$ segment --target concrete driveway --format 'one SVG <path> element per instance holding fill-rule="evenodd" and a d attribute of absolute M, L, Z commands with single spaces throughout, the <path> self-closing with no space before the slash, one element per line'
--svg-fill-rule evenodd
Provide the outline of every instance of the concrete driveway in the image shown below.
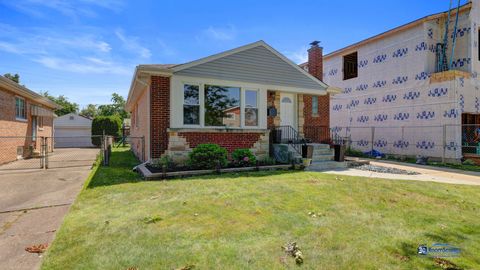
<path fill-rule="evenodd" d="M 22 166 L 21 162 L 32 162 L 30 161 L 18 161 L 14 164 L 0 165 L 0 269 L 38 269 L 41 262 L 41 256 L 24 251 L 27 246 L 47 243 L 51 244 L 57 230 L 60 226 L 65 215 L 81 189 L 90 172 L 99 149 L 71 149 L 57 149 L 49 157 L 50 170 L 30 169 L 19 170 Z"/>
<path fill-rule="evenodd" d="M 379 178 L 397 180 L 405 180 L 428 181 L 443 183 L 473 185 L 480 185 L 480 172 L 463 171 L 455 169 L 437 167 L 403 163 L 399 162 L 383 160 L 372 160 L 369 164 L 378 166 L 395 168 L 420 173 L 417 175 L 404 175 L 364 171 L 353 168 L 344 169 L 340 170 L 324 171 L 326 173 L 345 175 L 370 177 L 373 178 Z"/>

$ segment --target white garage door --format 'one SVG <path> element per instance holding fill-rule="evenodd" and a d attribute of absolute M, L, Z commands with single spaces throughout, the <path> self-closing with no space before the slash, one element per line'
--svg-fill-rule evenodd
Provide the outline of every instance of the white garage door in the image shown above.
<path fill-rule="evenodd" d="M 56 148 L 60 148 L 73 147 L 77 148 L 80 147 L 93 147 L 91 140 L 91 129 L 82 128 L 84 129 L 78 128 L 60 128 L 56 127 L 55 130 L 54 144 Z"/>

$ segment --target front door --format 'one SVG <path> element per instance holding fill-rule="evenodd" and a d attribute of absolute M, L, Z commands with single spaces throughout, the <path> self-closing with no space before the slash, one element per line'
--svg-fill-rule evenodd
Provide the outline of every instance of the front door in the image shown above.
<path fill-rule="evenodd" d="M 295 122 L 295 117 L 294 94 L 286 93 L 281 93 L 280 98 L 280 125 L 283 126 L 290 126 L 296 129 Z"/>

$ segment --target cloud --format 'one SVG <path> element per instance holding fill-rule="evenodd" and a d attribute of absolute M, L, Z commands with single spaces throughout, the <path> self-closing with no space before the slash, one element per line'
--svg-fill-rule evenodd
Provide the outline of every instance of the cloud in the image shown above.
<path fill-rule="evenodd" d="M 176 50 L 171 47 L 168 45 L 163 41 L 159 39 L 157 39 L 158 49 L 159 49 L 161 54 L 165 56 L 173 56 L 177 54 Z"/>
<path fill-rule="evenodd" d="M 125 57 L 121 54 L 113 54 L 112 45 L 100 37 L 94 29 L 90 29 L 88 34 L 75 31 L 54 31 L 44 28 L 17 28 L 4 24 L 0 24 L 0 30 L 7 29 L 7 32 L 0 31 L 0 51 L 22 56 L 26 59 L 40 64 L 50 69 L 83 74 L 112 74 L 127 75 L 131 73 L 134 65 L 139 58 Z"/>
<path fill-rule="evenodd" d="M 131 74 L 131 69 L 126 67 L 121 66 L 115 63 L 109 62 L 101 59 L 90 57 L 80 60 L 65 59 L 53 57 L 41 57 L 33 60 L 51 69 L 85 74 L 93 73 L 94 74 L 111 74 L 126 75 Z"/>
<path fill-rule="evenodd" d="M 68 46 L 73 47 L 88 49 L 92 49 L 105 53 L 110 52 L 111 48 L 110 44 L 104 41 L 95 39 L 95 37 L 87 35 L 86 36 L 76 37 L 72 39 L 54 39 L 55 41 Z"/>
<path fill-rule="evenodd" d="M 11 38 L 5 38 L 0 35 L 0 50 L 11 53 L 24 54 L 48 54 L 49 52 L 56 53 L 66 52 L 70 53 L 74 50 L 79 50 L 88 51 L 96 53 L 108 53 L 112 49 L 110 44 L 102 40 L 96 39 L 94 36 L 77 34 L 79 35 L 70 38 L 66 37 L 49 36 L 44 34 L 30 34 L 26 32 L 20 32 Z"/>
<path fill-rule="evenodd" d="M 20 54 L 21 52 L 15 45 L 7 42 L 4 42 L 0 41 L 0 50 L 5 51 L 11 53 Z"/>
<path fill-rule="evenodd" d="M 201 34 L 196 38 L 199 39 L 207 39 L 219 41 L 231 41 L 237 38 L 237 32 L 236 28 L 232 25 L 229 25 L 225 27 L 215 27 L 211 26 L 201 32 Z"/>
<path fill-rule="evenodd" d="M 0 2 L 16 10 L 31 16 L 44 18 L 48 16 L 48 11 L 53 10 L 65 16 L 77 19 L 80 17 L 96 17 L 98 14 L 97 8 L 117 12 L 121 11 L 125 5 L 124 1 L 118 0 L 104 0 L 100 1 L 94 0 L 24 0 L 17 0 L 13 1 L 9 0 L 2 1 Z"/>
<path fill-rule="evenodd" d="M 121 29 L 116 29 L 115 34 L 119 40 L 123 43 L 124 48 L 132 53 L 138 54 L 140 57 L 145 58 L 150 58 L 151 56 L 151 51 L 147 48 L 142 46 L 138 41 L 138 37 L 134 37 L 128 36 L 125 35 L 123 30 Z"/>
<path fill-rule="evenodd" d="M 308 61 L 308 47 L 306 46 L 302 46 L 302 47 L 295 51 L 287 51 L 284 53 L 289 59 L 298 64 L 300 64 Z"/>

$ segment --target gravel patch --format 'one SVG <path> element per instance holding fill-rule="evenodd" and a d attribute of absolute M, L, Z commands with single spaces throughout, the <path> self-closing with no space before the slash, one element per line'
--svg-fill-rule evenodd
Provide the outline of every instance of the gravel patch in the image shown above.
<path fill-rule="evenodd" d="M 380 173 L 396 174 L 405 175 L 419 175 L 420 173 L 412 171 L 408 171 L 406 170 L 388 167 L 379 166 L 371 165 L 362 165 L 355 168 L 357 169 L 365 171 L 370 171 Z"/>

